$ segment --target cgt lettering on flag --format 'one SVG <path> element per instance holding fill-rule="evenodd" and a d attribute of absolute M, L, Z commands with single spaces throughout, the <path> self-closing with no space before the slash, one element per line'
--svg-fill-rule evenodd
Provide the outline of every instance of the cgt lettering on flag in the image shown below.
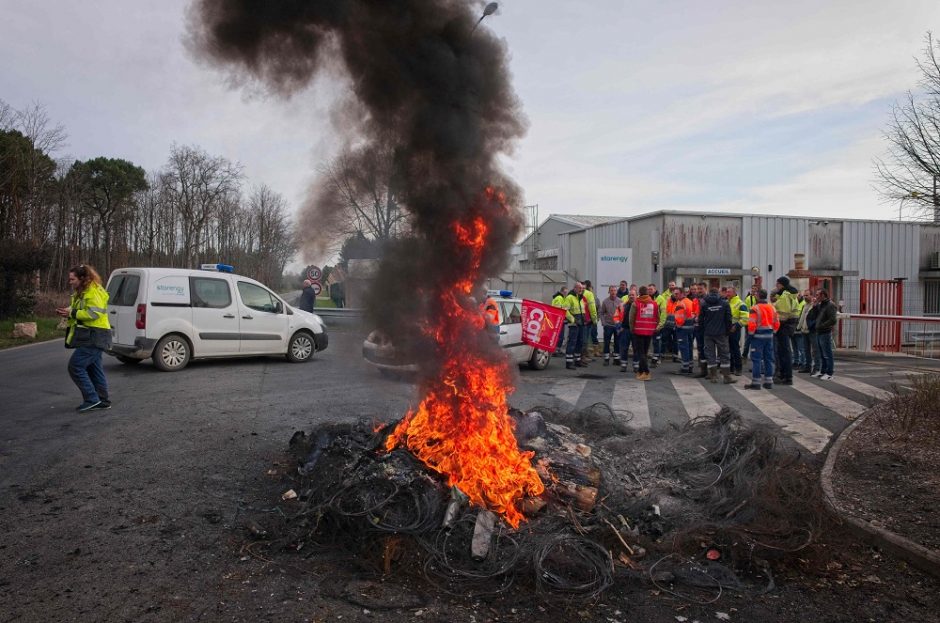
<path fill-rule="evenodd" d="M 538 349 L 553 352 L 557 345 L 564 324 L 565 310 L 537 301 L 523 299 L 521 312 L 522 318 L 522 339 L 524 343 Z"/>

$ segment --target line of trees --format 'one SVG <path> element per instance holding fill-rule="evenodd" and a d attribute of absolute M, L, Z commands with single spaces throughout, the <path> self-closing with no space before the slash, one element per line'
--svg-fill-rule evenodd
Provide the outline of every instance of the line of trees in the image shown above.
<path fill-rule="evenodd" d="M 36 288 L 62 289 L 69 267 L 81 262 L 91 263 L 105 276 L 114 268 L 131 265 L 144 266 L 194 267 L 204 262 L 223 261 L 237 266 L 238 272 L 272 285 L 279 284 L 284 269 L 297 250 L 296 232 L 285 198 L 265 185 L 248 186 L 240 166 L 222 157 L 210 155 L 198 147 L 174 145 L 163 168 L 149 172 L 127 160 L 103 157 L 80 161 L 58 156 L 67 137 L 63 126 L 53 124 L 40 104 L 16 111 L 0 99 L 0 291 L 0 318 L 29 313 Z"/>

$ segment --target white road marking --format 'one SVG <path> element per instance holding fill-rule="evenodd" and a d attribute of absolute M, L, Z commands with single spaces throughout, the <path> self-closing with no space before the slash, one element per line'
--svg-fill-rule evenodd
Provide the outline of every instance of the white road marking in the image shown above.
<path fill-rule="evenodd" d="M 556 398 L 573 406 L 576 406 L 581 395 L 587 383 L 587 379 L 564 379 L 555 383 L 549 393 Z"/>
<path fill-rule="evenodd" d="M 714 416 L 721 408 L 706 390 L 702 383 L 692 378 L 677 376 L 672 376 L 670 380 L 678 395 L 690 419 L 703 416 Z"/>
<path fill-rule="evenodd" d="M 871 396 L 880 400 L 885 400 L 892 397 L 892 393 L 849 377 L 836 375 L 829 381 L 822 382 L 832 382 L 854 390 L 866 395 Z"/>
<path fill-rule="evenodd" d="M 850 420 L 853 420 L 866 410 L 865 406 L 801 378 L 794 376 L 794 389 L 820 403 L 835 412 Z"/>
<path fill-rule="evenodd" d="M 615 411 L 626 411 L 633 415 L 627 425 L 633 428 L 642 429 L 651 427 L 651 422 L 646 391 L 646 382 L 635 380 L 617 380 L 613 392 L 611 408 Z"/>
<path fill-rule="evenodd" d="M 736 390 L 758 409 L 761 413 L 780 427 L 784 432 L 789 434 L 794 440 L 814 454 L 824 450 L 831 436 L 830 432 L 804 416 L 787 404 L 772 390 L 745 390 L 735 385 Z"/>
<path fill-rule="evenodd" d="M 891 370 L 873 371 L 872 370 L 860 372 L 846 371 L 845 374 L 858 378 L 885 378 L 886 376 L 906 378 L 912 376 L 920 376 L 927 373 L 923 372 L 903 370 Z M 837 373 L 842 372 L 841 368 L 837 369 Z"/>

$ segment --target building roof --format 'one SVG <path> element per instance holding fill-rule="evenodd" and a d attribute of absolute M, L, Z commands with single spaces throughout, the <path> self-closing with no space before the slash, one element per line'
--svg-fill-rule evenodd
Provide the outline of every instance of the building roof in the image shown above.
<path fill-rule="evenodd" d="M 624 217 L 592 215 L 550 214 L 546 220 L 553 218 L 562 222 L 567 223 L 580 228 L 594 226 L 618 220 Z"/>
<path fill-rule="evenodd" d="M 658 216 L 700 216 L 704 218 L 711 217 L 734 217 L 738 218 L 751 217 L 777 218 L 784 219 L 796 219 L 817 222 L 863 222 L 914 225 L 929 226 L 939 226 L 937 222 L 926 220 L 913 220 L 899 221 L 888 219 L 858 219 L 835 217 L 769 214 L 737 212 L 722 212 L 673 210 L 665 209 L 622 217 L 593 216 L 581 215 L 550 215 L 549 219 L 553 217 L 573 225 L 582 219 L 601 219 L 591 223 L 586 223 L 569 232 L 561 232 L 565 234 L 569 234 L 587 230 L 597 226 L 615 222 L 630 222 Z"/>

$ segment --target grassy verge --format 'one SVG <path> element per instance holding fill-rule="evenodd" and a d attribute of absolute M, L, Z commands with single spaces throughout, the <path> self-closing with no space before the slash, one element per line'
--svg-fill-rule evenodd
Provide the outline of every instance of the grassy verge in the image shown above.
<path fill-rule="evenodd" d="M 317 297 L 316 301 L 315 308 L 335 308 L 336 306 L 332 300 L 327 297 Z"/>
<path fill-rule="evenodd" d="M 64 338 L 64 332 L 55 328 L 58 322 L 58 317 L 40 317 L 38 318 L 16 319 L 4 320 L 0 321 L 0 349 L 59 338 Z M 35 339 L 22 338 L 15 338 L 10 337 L 12 333 L 15 322 L 37 322 L 37 336 Z"/>

